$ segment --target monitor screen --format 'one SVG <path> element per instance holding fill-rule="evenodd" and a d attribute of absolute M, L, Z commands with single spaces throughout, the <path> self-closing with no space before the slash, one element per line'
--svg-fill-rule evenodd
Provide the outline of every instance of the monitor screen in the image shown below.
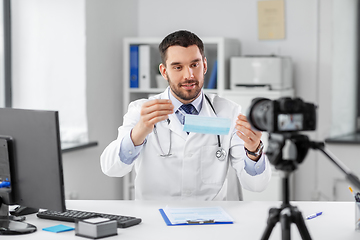
<path fill-rule="evenodd" d="M 10 143 L 12 146 L 9 148 L 12 154 L 10 159 L 11 177 L 11 196 L 9 204 L 14 204 L 34 208 L 39 208 L 60 211 L 65 211 L 64 183 L 63 176 L 58 111 L 29 110 L 6 108 L 0 108 L 0 135 L 12 139 Z M 6 196 L 6 188 L 0 188 L 0 197 Z M 7 149 L 2 146 L 2 153 Z"/>

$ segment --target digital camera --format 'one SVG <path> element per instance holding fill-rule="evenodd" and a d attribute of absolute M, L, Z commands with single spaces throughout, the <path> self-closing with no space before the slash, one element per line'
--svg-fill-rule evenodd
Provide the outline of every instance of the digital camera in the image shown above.
<path fill-rule="evenodd" d="M 252 127 L 260 131 L 264 131 L 274 133 L 290 132 L 316 130 L 316 106 L 311 103 L 305 103 L 299 98 L 292 99 L 288 97 L 284 97 L 276 100 L 272 100 L 264 98 L 257 98 L 253 99 L 251 105 L 248 110 L 247 118 Z"/>

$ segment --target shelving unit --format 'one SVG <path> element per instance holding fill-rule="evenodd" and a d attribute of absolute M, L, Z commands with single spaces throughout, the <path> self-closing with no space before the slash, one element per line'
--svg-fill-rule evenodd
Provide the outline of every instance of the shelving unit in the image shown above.
<path fill-rule="evenodd" d="M 240 55 L 240 45 L 239 40 L 222 38 L 204 38 L 203 41 L 205 49 L 205 53 L 208 63 L 208 72 L 205 76 L 205 85 L 206 87 L 213 69 L 214 60 L 217 60 L 217 89 L 205 89 L 206 92 L 213 92 L 221 95 L 226 89 L 229 90 L 230 61 L 230 57 Z M 158 51 L 158 46 L 163 39 L 157 38 L 125 38 L 123 48 L 124 55 L 123 66 L 124 91 L 123 98 L 123 109 L 127 109 L 128 105 L 130 102 L 140 98 L 147 98 L 149 94 L 154 94 L 162 92 L 164 88 L 157 88 L 155 79 L 151 79 L 151 84 L 152 88 L 148 89 L 130 88 L 130 45 L 149 45 L 153 48 L 155 53 L 152 57 L 152 61 L 151 65 L 157 70 L 161 60 Z"/>
<path fill-rule="evenodd" d="M 256 97 L 264 97 L 274 99 L 284 96 L 293 96 L 294 92 L 292 89 L 284 91 L 276 91 L 249 89 L 239 90 L 230 90 L 230 58 L 234 56 L 240 56 L 240 42 L 235 39 L 219 38 L 202 38 L 205 49 L 205 54 L 208 64 L 208 70 L 204 80 L 204 91 L 207 93 L 214 93 L 227 98 L 242 105 L 244 114 L 246 109 L 250 104 L 251 100 Z M 138 88 L 130 88 L 130 45 L 149 45 L 155 50 L 151 58 L 151 66 L 157 69 L 161 61 L 158 46 L 162 39 L 158 38 L 125 38 L 123 48 L 124 55 L 123 66 L 123 79 L 124 83 L 123 102 L 123 109 L 126 111 L 130 102 L 142 98 L 148 98 L 150 94 L 157 94 L 162 92 L 165 88 L 158 88 L 155 79 L 151 79 L 151 88 L 144 89 Z M 123 195 L 125 200 L 134 199 L 134 178 L 135 174 L 133 172 L 124 177 Z M 274 172 L 275 179 L 273 183 L 268 195 L 263 196 L 264 200 L 280 200 L 279 194 L 281 189 L 278 179 L 278 173 Z M 206 89 L 207 84 L 212 73 L 215 60 L 217 60 L 217 85 L 216 89 Z M 245 197 L 251 195 L 245 192 Z"/>

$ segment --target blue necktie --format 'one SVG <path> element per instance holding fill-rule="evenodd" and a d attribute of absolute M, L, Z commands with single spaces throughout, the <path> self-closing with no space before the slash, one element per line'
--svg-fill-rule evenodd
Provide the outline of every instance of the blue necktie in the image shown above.
<path fill-rule="evenodd" d="M 191 104 L 185 104 L 181 106 L 180 109 L 187 114 L 191 114 L 198 115 L 198 112 L 195 107 Z M 181 111 L 179 111 L 179 114 L 178 112 L 177 116 L 179 119 L 182 125 L 184 125 L 185 119 L 185 117 Z"/>
<path fill-rule="evenodd" d="M 192 114 L 196 115 L 198 114 L 196 108 L 191 104 L 185 104 L 181 106 L 181 110 L 182 109 L 188 114 Z"/>

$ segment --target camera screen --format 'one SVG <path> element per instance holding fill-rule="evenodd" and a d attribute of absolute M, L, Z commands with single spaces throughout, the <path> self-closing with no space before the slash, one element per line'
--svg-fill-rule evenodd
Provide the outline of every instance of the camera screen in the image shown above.
<path fill-rule="evenodd" d="M 302 130 L 303 128 L 303 115 L 301 114 L 279 114 L 278 117 L 278 131 L 295 131 Z"/>

